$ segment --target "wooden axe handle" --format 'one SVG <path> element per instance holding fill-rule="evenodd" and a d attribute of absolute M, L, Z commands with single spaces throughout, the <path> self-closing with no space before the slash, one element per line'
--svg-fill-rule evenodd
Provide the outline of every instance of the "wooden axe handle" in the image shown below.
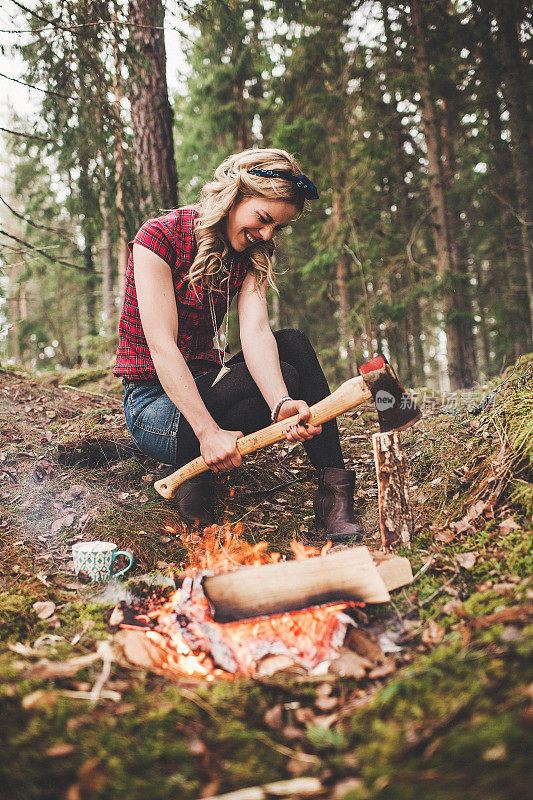
<path fill-rule="evenodd" d="M 309 422 L 314 425 L 320 425 L 355 407 L 372 398 L 371 393 L 361 376 L 347 380 L 331 394 L 311 407 Z M 298 420 L 298 414 L 260 430 L 237 439 L 236 445 L 242 457 L 279 441 L 285 438 L 288 428 Z M 158 493 L 167 499 L 173 498 L 178 487 L 185 481 L 209 469 L 203 458 L 198 457 L 165 478 L 155 482 L 154 486 Z"/>

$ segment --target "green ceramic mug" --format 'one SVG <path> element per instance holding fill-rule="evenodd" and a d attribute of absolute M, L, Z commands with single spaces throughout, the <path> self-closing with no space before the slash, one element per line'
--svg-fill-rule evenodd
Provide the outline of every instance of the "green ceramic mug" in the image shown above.
<path fill-rule="evenodd" d="M 134 559 L 132 554 L 128 551 L 118 551 L 115 543 L 102 541 L 91 541 L 87 542 L 78 542 L 72 546 L 74 565 L 74 571 L 76 575 L 83 571 L 94 581 L 105 581 L 112 577 L 115 578 L 126 573 L 131 568 Z M 129 564 L 123 570 L 113 573 L 114 561 L 118 555 L 125 555 L 129 560 Z"/>

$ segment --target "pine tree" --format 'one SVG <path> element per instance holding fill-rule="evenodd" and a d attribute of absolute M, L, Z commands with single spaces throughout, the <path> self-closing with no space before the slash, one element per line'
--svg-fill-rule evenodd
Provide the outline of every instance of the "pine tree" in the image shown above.
<path fill-rule="evenodd" d="M 178 203 L 177 176 L 174 154 L 173 131 L 173 113 L 169 102 L 166 78 L 166 59 L 164 39 L 164 10 L 162 0 L 129 0 L 129 19 L 132 23 L 130 43 L 131 47 L 129 63 L 130 79 L 130 97 L 134 147 L 137 171 L 139 175 L 142 217 L 152 216 L 162 209 L 175 208 Z"/>

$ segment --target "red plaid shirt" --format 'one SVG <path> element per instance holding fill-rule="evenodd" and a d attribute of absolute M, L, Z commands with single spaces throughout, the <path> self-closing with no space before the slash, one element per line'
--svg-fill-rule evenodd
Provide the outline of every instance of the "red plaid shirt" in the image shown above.
<path fill-rule="evenodd" d="M 206 288 L 201 282 L 196 284 L 196 293 L 189 285 L 187 276 L 196 254 L 196 246 L 193 227 L 199 212 L 193 207 L 185 207 L 148 221 L 141 227 L 133 241 L 129 243 L 130 252 L 127 269 L 124 302 L 119 325 L 119 344 L 113 375 L 133 380 L 149 380 L 157 376 L 141 323 L 134 279 L 133 243 L 139 244 L 155 253 L 169 265 L 172 273 L 179 323 L 178 327 L 177 344 L 186 361 L 200 359 L 220 363 L 221 355 L 219 350 L 213 347 L 214 334 Z M 247 259 L 238 260 L 233 258 L 230 281 L 230 302 L 242 286 L 249 264 Z M 221 324 L 226 312 L 227 296 L 225 291 L 212 293 L 217 325 Z"/>

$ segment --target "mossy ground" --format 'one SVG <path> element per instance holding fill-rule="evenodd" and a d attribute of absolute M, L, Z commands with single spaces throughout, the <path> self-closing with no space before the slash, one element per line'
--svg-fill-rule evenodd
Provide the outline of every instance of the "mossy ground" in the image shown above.
<path fill-rule="evenodd" d="M 98 641 L 109 636 L 108 617 L 113 598 L 104 603 L 96 589 L 76 583 L 70 570 L 70 544 L 78 538 L 107 538 L 136 554 L 135 574 L 182 565 L 188 553 L 179 536 L 184 527 L 175 511 L 153 491 L 153 475 L 162 474 L 155 463 L 140 456 L 124 458 L 106 446 L 125 437 L 120 405 L 115 399 L 48 386 L 14 372 L 0 374 L 0 500 L 1 504 L 0 601 L 0 796 L 10 800 L 98 798 L 197 798 L 301 775 L 319 776 L 325 796 L 356 800 L 430 798 L 438 800 L 527 798 L 532 781 L 530 762 L 533 716 L 530 571 L 533 398 L 530 363 L 525 359 L 507 378 L 493 402 L 477 413 L 436 409 L 403 437 L 412 468 L 416 539 L 410 558 L 417 578 L 385 608 L 366 609 L 370 625 L 393 631 L 401 644 L 396 675 L 378 680 L 329 679 L 319 681 L 281 674 L 267 680 L 174 683 L 142 671 L 113 665 L 105 689 L 116 694 L 93 705 L 87 697 L 103 667 L 99 659 L 68 678 L 31 678 L 31 665 L 44 658 L 59 662 L 95 652 Z M 243 523 L 249 541 L 269 540 L 271 548 L 286 553 L 291 536 L 312 539 L 312 475 L 300 450 L 277 446 L 274 452 L 260 452 L 218 487 L 218 520 Z M 377 547 L 376 491 L 371 453 L 372 411 L 343 419 L 343 449 L 360 476 L 356 500 L 369 531 L 368 546 Z M 58 445 L 94 452 L 98 441 L 102 457 L 93 464 L 63 466 L 57 459 Z M 318 701 L 325 682 L 330 684 L 335 719 L 328 720 Z M 56 603 L 53 617 L 39 621 L 32 605 L 39 599 Z"/>

